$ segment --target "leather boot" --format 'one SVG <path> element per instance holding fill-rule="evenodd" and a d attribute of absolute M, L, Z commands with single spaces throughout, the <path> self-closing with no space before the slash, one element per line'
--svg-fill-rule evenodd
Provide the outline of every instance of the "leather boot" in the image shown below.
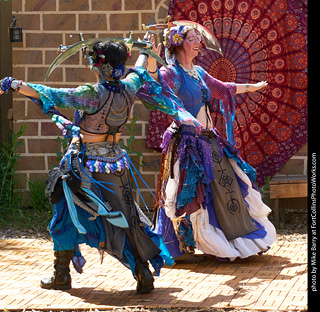
<path fill-rule="evenodd" d="M 66 290 L 71 289 L 71 284 L 70 267 L 69 269 L 71 258 L 74 250 L 67 250 L 65 251 L 54 251 L 55 260 L 54 261 L 54 272 L 52 277 L 42 279 L 40 283 L 40 287 L 45 289 Z"/>
<path fill-rule="evenodd" d="M 137 281 L 137 287 L 136 289 L 138 294 L 148 293 L 154 289 L 154 284 L 153 286 L 154 279 L 148 267 L 148 262 L 143 262 L 145 263 L 138 264 L 136 265 L 135 272 L 136 277 Z"/>

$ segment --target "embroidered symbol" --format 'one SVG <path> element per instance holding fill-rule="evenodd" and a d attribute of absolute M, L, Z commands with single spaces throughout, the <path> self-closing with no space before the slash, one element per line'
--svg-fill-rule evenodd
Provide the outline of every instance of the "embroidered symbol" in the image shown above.
<path fill-rule="evenodd" d="M 212 155 L 213 161 L 216 163 L 220 163 L 222 161 L 222 157 L 220 155 L 219 151 L 215 150 L 213 150 Z"/>
<path fill-rule="evenodd" d="M 240 204 L 239 204 L 238 200 L 231 198 L 227 204 L 228 212 L 229 210 L 230 214 L 234 214 L 238 212 L 239 212 L 240 208 Z"/>
<path fill-rule="evenodd" d="M 229 176 L 223 172 L 222 173 L 219 180 L 219 184 L 225 188 L 229 191 L 230 191 L 232 183 L 233 183 L 233 179 Z"/>

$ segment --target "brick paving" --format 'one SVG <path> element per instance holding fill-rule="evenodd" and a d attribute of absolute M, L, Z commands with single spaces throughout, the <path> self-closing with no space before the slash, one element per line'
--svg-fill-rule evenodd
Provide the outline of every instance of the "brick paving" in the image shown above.
<path fill-rule="evenodd" d="M 212 257 L 207 257 L 198 263 L 186 264 L 176 264 L 162 269 L 160 277 L 155 278 L 155 290 L 148 294 L 136 295 L 135 290 L 136 284 L 130 271 L 110 256 L 105 256 L 103 264 L 100 264 L 100 259 L 97 251 L 83 245 L 82 250 L 87 262 L 82 274 L 76 273 L 72 266 L 71 270 L 73 281 L 73 288 L 67 291 L 45 290 L 39 287 L 40 278 L 52 276 L 53 262 L 52 242 L 34 239 L 6 239 L 0 241 L 0 310 L 14 310 L 33 309 L 37 310 L 110 309 L 122 307 L 169 308 L 239 308 L 251 310 L 272 310 L 282 311 L 307 309 L 307 240 L 290 241 L 282 240 L 277 241 L 268 252 L 261 256 L 253 256 L 245 260 L 237 260 L 232 263 L 220 263 Z"/>

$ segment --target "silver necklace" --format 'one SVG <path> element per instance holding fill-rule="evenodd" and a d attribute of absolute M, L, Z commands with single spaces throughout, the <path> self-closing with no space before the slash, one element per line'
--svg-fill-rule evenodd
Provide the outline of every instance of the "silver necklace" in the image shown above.
<path fill-rule="evenodd" d="M 199 79 L 198 73 L 193 63 L 192 64 L 192 68 L 190 69 L 185 68 L 181 63 L 180 65 L 187 74 L 192 77 L 196 79 L 196 80 L 200 80 Z"/>

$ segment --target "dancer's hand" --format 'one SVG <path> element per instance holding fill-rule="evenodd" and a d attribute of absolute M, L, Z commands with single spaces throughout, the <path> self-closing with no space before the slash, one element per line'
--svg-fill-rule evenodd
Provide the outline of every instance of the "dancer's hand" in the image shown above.
<path fill-rule="evenodd" d="M 160 55 L 161 49 L 161 47 L 162 43 L 160 42 L 156 48 L 155 41 L 155 39 L 153 34 L 152 34 L 150 39 L 150 43 L 151 41 L 153 51 L 157 53 L 159 55 Z"/>
<path fill-rule="evenodd" d="M 153 34 L 151 34 L 148 30 L 144 36 L 142 41 L 148 42 L 152 44 L 152 47 L 153 51 L 159 55 L 160 55 L 161 48 L 161 44 L 160 42 L 156 48 L 155 41 L 155 39 Z"/>
<path fill-rule="evenodd" d="M 156 80 L 158 80 L 157 61 L 155 58 L 151 57 L 149 57 L 148 60 L 148 72 L 151 76 L 153 78 Z M 160 55 L 161 48 L 161 44 L 160 42 L 156 48 L 154 35 L 147 32 L 145 36 L 144 35 L 144 39 L 148 40 L 152 45 L 152 50 L 158 55 Z"/>
<path fill-rule="evenodd" d="M 268 86 L 268 84 L 266 81 L 263 81 L 253 84 L 246 83 L 248 84 L 236 84 L 236 92 L 237 94 L 244 93 L 255 92 L 264 88 Z"/>
<path fill-rule="evenodd" d="M 255 84 L 252 84 L 250 88 L 250 92 L 254 92 L 263 88 L 267 87 L 268 85 L 269 84 L 265 81 L 262 81 Z"/>

